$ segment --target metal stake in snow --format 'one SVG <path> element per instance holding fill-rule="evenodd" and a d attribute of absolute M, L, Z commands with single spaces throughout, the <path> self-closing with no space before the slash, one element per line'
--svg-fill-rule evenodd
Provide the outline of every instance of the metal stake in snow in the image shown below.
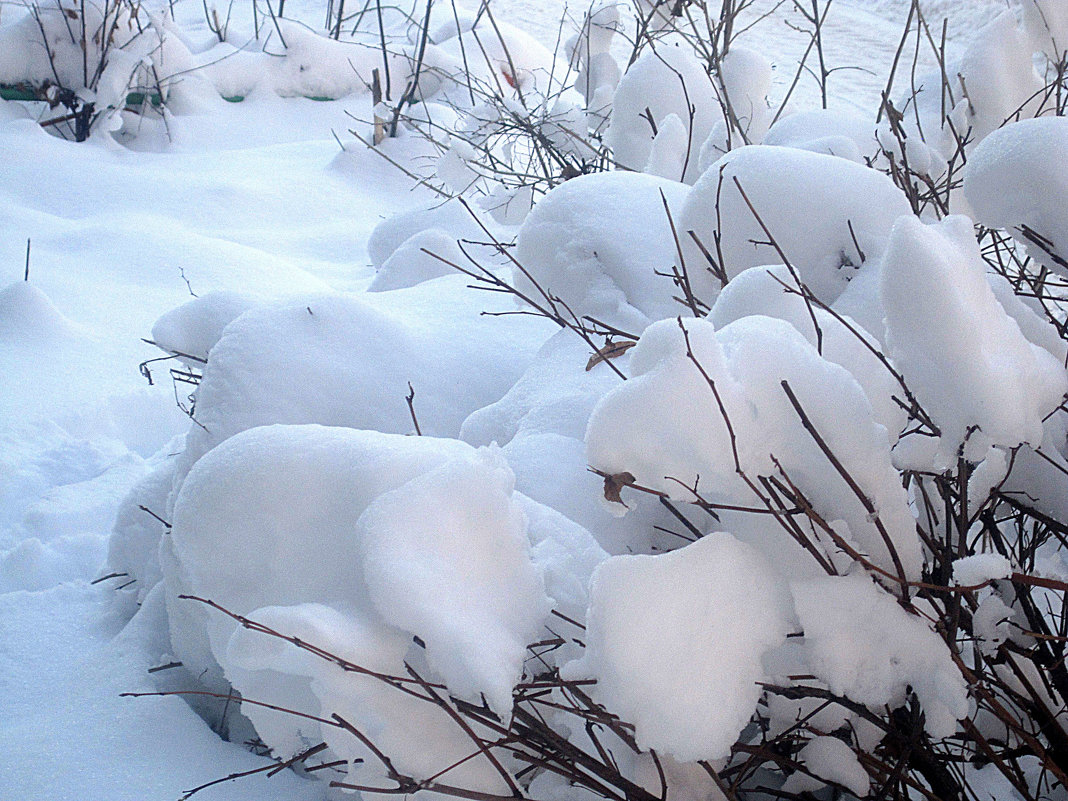
<path fill-rule="evenodd" d="M 24 282 L 28 282 L 29 273 L 30 265 L 30 259 L 31 241 L 29 237 L 27 243 L 25 263 Z"/>

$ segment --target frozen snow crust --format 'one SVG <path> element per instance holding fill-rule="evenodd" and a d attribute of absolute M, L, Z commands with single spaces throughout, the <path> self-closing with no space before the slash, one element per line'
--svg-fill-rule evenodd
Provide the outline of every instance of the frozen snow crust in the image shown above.
<path fill-rule="evenodd" d="M 0 434 L 0 603 L 18 640 L 33 640 L 34 614 L 51 615 L 47 637 L 90 654 L 86 671 L 108 691 L 193 691 L 196 713 L 233 742 L 257 742 L 278 761 L 314 752 L 323 768 L 278 782 L 289 797 L 443 796 L 718 801 L 723 785 L 710 774 L 753 757 L 754 779 L 789 794 L 865 796 L 887 778 L 870 755 L 900 747 L 952 750 L 984 738 L 1026 755 L 999 786 L 964 756 L 954 767 L 984 788 L 1044 782 L 1027 708 L 1060 709 L 1063 690 L 1028 649 L 1060 647 L 1054 618 L 1068 575 L 1054 532 L 1068 521 L 1068 427 L 1062 289 L 1034 264 L 1064 274 L 1064 118 L 1008 119 L 1039 112 L 1042 58 L 1065 37 L 1060 7 L 1040 1 L 992 21 L 958 54 L 944 103 L 921 90 L 912 117 L 883 122 L 842 107 L 777 115 L 772 62 L 738 42 L 715 69 L 666 29 L 678 21 L 652 14 L 664 36 L 627 66 L 616 37 L 627 17 L 614 3 L 596 3 L 560 59 L 522 31 L 462 9 L 421 43 L 394 9 L 385 21 L 397 53 L 381 60 L 376 19 L 331 38 L 289 18 L 278 21 L 281 55 L 198 37 L 163 17 L 149 29 L 157 48 L 125 52 L 97 88 L 81 87 L 114 118 L 90 143 L 79 188 L 98 200 L 153 186 L 178 155 L 190 174 L 162 185 L 159 215 L 80 208 L 51 173 L 40 192 L 0 206 L 18 225 L 43 224 L 47 267 L 88 229 L 106 234 L 78 254 L 93 268 L 118 270 L 111 294 L 140 274 L 121 272 L 151 231 L 175 287 L 145 293 L 122 337 L 148 336 L 178 381 L 189 418 L 164 413 L 170 389 Z M 86 366 L 117 386 L 114 361 L 138 362 L 93 326 L 124 303 L 95 297 L 88 313 L 55 275 L 0 284 L 0 356 L 15 375 Z M 396 135 L 372 149 L 288 138 L 313 101 L 337 125 L 347 109 L 321 98 L 346 97 L 368 120 L 388 114 L 418 52 L 429 70 Z M 537 179 L 480 173 L 486 152 L 508 162 L 524 147 L 495 140 L 518 117 L 568 158 Z M 170 116 L 140 119 L 120 110 L 132 77 L 165 66 L 199 69 L 186 81 L 162 81 Z M 48 165 L 68 147 L 1 102 L 0 137 Z M 105 556 L 98 521 L 113 521 L 104 580 L 119 579 L 105 647 L 89 627 L 104 601 L 85 583 Z M 28 668 L 0 650 L 0 675 L 21 697 L 4 729 L 23 733 L 34 725 Z M 0 27 L 3 78 L 23 61 L 35 82 L 46 65 L 24 48 L 28 21 Z M 236 120 L 254 114 L 263 142 L 243 148 L 192 119 Z M 175 730 L 189 735 L 188 761 L 222 744 L 182 705 Z M 475 46 L 486 56 L 468 72 L 499 91 L 493 103 L 464 102 L 463 65 Z M 46 674 L 69 698 L 88 703 L 71 658 Z M 395 96 L 372 109 L 368 72 L 389 67 Z M 51 385 L 42 379 L 2 401 L 24 414 Z M 161 727 L 147 714 L 114 738 L 123 748 Z M 219 775 L 267 762 L 226 750 Z M 980 691 L 989 686 L 1020 724 L 1016 729 Z M 115 433 L 118 414 L 155 420 Z M 949 165 L 967 153 L 961 190 Z M 219 97 L 241 94 L 243 110 L 224 109 Z M 96 703 L 99 719 L 121 718 L 111 703 Z M 198 205 L 177 191 L 186 180 L 199 190 Z M 297 187 L 304 220 L 281 187 Z M 206 154 L 233 146 L 233 165 Z M 11 165 L 25 193 L 31 169 Z"/>

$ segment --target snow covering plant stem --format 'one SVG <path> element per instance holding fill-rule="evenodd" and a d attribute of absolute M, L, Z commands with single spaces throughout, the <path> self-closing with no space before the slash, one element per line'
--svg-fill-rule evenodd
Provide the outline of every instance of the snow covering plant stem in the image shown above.
<path fill-rule="evenodd" d="M 423 790 L 472 801 L 497 801 L 527 797 L 517 780 L 534 769 L 547 770 L 566 778 L 576 787 L 584 788 L 600 797 L 622 801 L 659 801 L 666 791 L 666 776 L 660 793 L 653 792 L 623 776 L 614 756 L 599 741 L 606 736 L 640 754 L 629 727 L 602 709 L 582 689 L 593 682 L 562 679 L 556 669 L 548 669 L 517 685 L 510 719 L 504 721 L 490 709 L 450 696 L 444 685 L 426 680 L 411 664 L 404 664 L 408 676 L 392 676 L 368 669 L 320 647 L 230 611 L 209 599 L 182 595 L 181 600 L 202 604 L 236 621 L 242 628 L 282 641 L 346 671 L 370 677 L 397 692 L 439 708 L 470 741 L 474 750 L 466 758 L 430 777 L 417 778 L 398 768 L 389 754 L 349 720 L 336 712 L 324 718 L 251 699 L 242 699 L 246 703 L 317 721 L 322 725 L 348 733 L 366 749 L 368 759 L 376 760 L 393 786 L 362 784 L 345 781 L 331 781 L 333 787 L 385 794 L 410 794 Z M 491 764 L 510 790 L 506 795 L 450 784 L 447 776 L 462 763 L 481 758 Z M 588 750 L 576 746 L 547 723 L 547 718 L 562 714 L 571 718 L 576 726 L 585 727 L 594 747 Z M 269 770 L 273 772 L 295 766 L 325 749 L 325 744 L 319 744 L 275 765 L 225 777 L 189 791 L 185 798 L 214 784 Z M 565 643 L 559 637 L 530 645 L 531 659 L 543 662 L 546 653 Z M 202 691 L 176 691 L 159 693 L 128 693 L 130 697 L 191 694 L 226 697 Z M 514 775 L 503 765 L 502 758 L 525 766 Z M 326 766 L 306 766 L 309 771 Z M 704 769 L 716 775 L 707 764 Z"/>
<path fill-rule="evenodd" d="M 76 5 L 65 7 L 58 3 L 54 8 L 34 2 L 27 6 L 44 61 L 40 65 L 37 53 L 25 67 L 27 74 L 24 82 L 38 99 L 47 102 L 51 108 L 62 107 L 67 112 L 41 122 L 42 126 L 79 142 L 85 141 L 101 122 L 113 119 L 134 95 L 130 91 L 138 84 L 154 87 L 157 99 L 152 105 L 161 105 L 164 97 L 162 82 L 153 60 L 162 51 L 163 35 L 152 22 L 142 21 L 142 7 L 127 0 L 103 0 L 101 4 L 79 1 Z"/>

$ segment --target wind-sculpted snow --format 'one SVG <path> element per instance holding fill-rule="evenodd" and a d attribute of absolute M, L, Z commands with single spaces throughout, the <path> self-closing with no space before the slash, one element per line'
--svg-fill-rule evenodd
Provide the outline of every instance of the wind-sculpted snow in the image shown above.
<path fill-rule="evenodd" d="M 871 707 L 900 705 L 910 687 L 917 694 L 926 715 L 925 729 L 934 738 L 948 737 L 956 730 L 957 720 L 969 714 L 965 680 L 953 662 L 948 647 L 921 616 L 907 613 L 893 599 L 864 576 L 841 576 L 796 583 L 792 587 L 797 615 L 805 634 L 803 645 L 806 663 L 813 673 L 834 692 Z"/>
<path fill-rule="evenodd" d="M 408 704 L 417 714 L 409 719 L 402 693 L 368 678 L 347 674 L 281 641 L 248 632 L 230 618 L 177 596 L 191 593 L 330 651 L 368 669 L 403 675 L 405 659 L 422 662 L 424 655 L 412 636 L 424 644 L 428 675 L 441 678 L 455 695 L 477 700 L 482 693 L 505 718 L 510 711 L 512 687 L 521 679 L 527 644 L 537 638 L 553 601 L 581 618 L 585 613 L 585 580 L 605 555 L 584 530 L 513 491 L 512 473 L 497 450 L 478 450 L 458 441 L 316 426 L 268 426 L 235 435 L 200 460 L 188 476 L 175 504 L 173 532 L 163 549 L 171 637 L 177 655 L 209 685 L 225 679 L 246 696 L 288 708 L 313 706 L 325 714 L 356 704 L 358 717 L 402 733 L 422 718 L 445 714 L 431 705 Z M 247 710 L 261 737 L 281 753 L 296 754 L 304 738 L 322 736 L 318 723 L 262 707 Z M 444 737 L 432 754 L 456 747 L 455 733 Z M 428 743 L 421 738 L 404 747 L 420 751 Z"/>
<path fill-rule="evenodd" d="M 427 661 L 456 695 L 476 703 L 481 693 L 500 716 L 507 719 L 512 707 L 512 688 L 520 681 L 527 643 L 534 641 L 549 610 L 543 583 L 532 562 L 526 537 L 527 519 L 513 491 L 515 478 L 498 451 L 490 450 L 472 459 L 452 460 L 375 499 L 357 523 L 359 558 L 372 600 L 383 619 L 420 637 L 426 644 Z"/>

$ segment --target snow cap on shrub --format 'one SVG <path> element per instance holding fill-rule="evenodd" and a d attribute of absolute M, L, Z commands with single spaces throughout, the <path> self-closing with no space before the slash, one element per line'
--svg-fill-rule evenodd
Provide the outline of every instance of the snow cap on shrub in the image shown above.
<path fill-rule="evenodd" d="M 679 215 L 689 188 L 677 182 L 646 175 L 620 171 L 581 176 L 561 184 L 540 200 L 519 230 L 516 257 L 526 272 L 514 270 L 515 287 L 541 304 L 547 303 L 533 281 L 552 297 L 559 297 L 579 318 L 588 315 L 625 329 L 642 329 L 651 321 L 680 313 L 684 308 L 672 299 L 678 291 L 670 278 L 656 273 L 669 271 L 675 247 L 664 205 L 665 199 L 673 216 Z"/>
<path fill-rule="evenodd" d="M 967 686 L 945 643 L 924 618 L 905 611 L 892 596 L 874 584 L 869 577 L 857 575 L 828 577 L 792 584 L 794 603 L 804 634 L 803 642 L 810 670 L 834 693 L 876 709 L 888 705 L 892 708 L 903 704 L 909 687 L 916 693 L 925 713 L 925 730 L 934 738 L 949 737 L 956 729 L 956 721 L 968 715 Z"/>
<path fill-rule="evenodd" d="M 543 582 L 531 560 L 526 517 L 513 492 L 514 476 L 496 448 L 445 463 L 374 500 L 357 522 L 358 556 L 372 600 L 383 619 L 425 641 L 429 665 L 443 677 L 451 692 L 477 704 L 482 693 L 492 709 L 505 720 L 511 713 L 513 688 L 520 678 L 527 645 L 534 640 L 549 609 Z"/>
<path fill-rule="evenodd" d="M 735 472 L 735 459 L 751 479 L 783 470 L 825 520 L 843 522 L 854 547 L 882 569 L 913 579 L 920 577 L 921 555 L 914 522 L 897 471 L 892 467 L 886 430 L 873 420 L 871 407 L 861 387 L 844 368 L 825 359 L 790 323 L 753 315 L 736 321 L 718 333 L 704 320 L 684 321 L 693 358 L 688 357 L 686 338 L 677 321 L 662 321 L 648 328 L 631 354 L 631 379 L 604 397 L 591 416 L 586 437 L 590 464 L 611 476 L 629 472 L 639 483 L 681 501 L 693 500 L 693 489 L 709 500 L 748 506 L 759 501 Z M 802 422 L 801 412 L 861 491 L 852 489 Z"/>
<path fill-rule="evenodd" d="M 749 267 L 779 263 L 783 260 L 756 219 L 758 215 L 805 284 L 825 303 L 833 303 L 865 261 L 879 258 L 895 218 L 910 211 L 906 198 L 887 176 L 872 169 L 832 156 L 783 147 L 753 146 L 736 149 L 708 168 L 693 188 L 676 222 L 680 235 L 682 254 L 696 296 L 710 303 L 721 285 L 707 269 L 708 259 L 692 239 L 696 237 L 731 279 Z M 752 204 L 752 210 L 746 202 L 739 187 Z"/>
<path fill-rule="evenodd" d="M 672 177 L 690 184 L 699 176 L 698 150 L 722 115 L 711 81 L 703 66 L 685 46 L 665 45 L 646 51 L 629 67 L 620 80 L 613 99 L 612 115 L 604 140 L 612 148 L 614 160 L 623 168 L 641 171 L 648 163 L 655 136 L 663 120 L 673 114 L 684 124 L 690 157 L 684 173 Z"/>
<path fill-rule="evenodd" d="M 1068 194 L 1068 120 L 1061 117 L 1043 117 L 1011 123 L 991 134 L 976 147 L 965 167 L 963 190 L 977 221 L 987 226 L 1013 231 L 1025 225 L 1049 243 L 1053 252 L 1062 259 L 1068 259 L 1068 208 L 1063 200 Z M 1019 236 L 1031 256 L 1054 271 L 1068 276 L 1068 269 L 1030 239 Z"/>
<path fill-rule="evenodd" d="M 1043 438 L 1043 419 L 1060 404 L 1068 387 L 1064 368 L 1045 350 L 1030 343 L 998 302 L 984 276 L 985 269 L 969 218 L 953 216 L 935 225 L 926 226 L 913 216 L 904 216 L 895 225 L 883 267 L 881 295 L 886 314 L 888 353 L 942 434 L 936 468 L 954 464 L 960 447 L 968 441 L 964 456 L 978 462 L 992 444 L 1011 448 L 1024 443 L 1039 445 Z"/>
<path fill-rule="evenodd" d="M 757 706 L 763 674 L 762 655 L 784 642 L 791 612 L 782 582 L 758 552 L 726 533 L 713 533 L 679 550 L 656 556 L 617 556 L 603 562 L 593 576 L 585 658 L 566 667 L 567 677 L 592 677 L 598 681 L 591 693 L 612 712 L 634 725 L 638 747 L 665 752 L 680 761 L 713 760 L 726 757 Z"/>

